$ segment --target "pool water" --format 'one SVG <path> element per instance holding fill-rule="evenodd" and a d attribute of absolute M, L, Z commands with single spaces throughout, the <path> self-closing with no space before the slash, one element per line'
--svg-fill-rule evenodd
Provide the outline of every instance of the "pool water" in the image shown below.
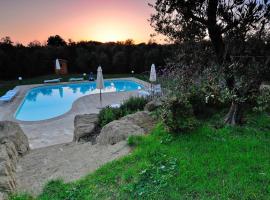
<path fill-rule="evenodd" d="M 35 88 L 30 90 L 26 95 L 22 103 L 15 114 L 15 119 L 23 121 L 37 121 L 49 119 L 62 115 L 70 110 L 74 101 L 83 96 L 91 94 L 96 94 L 100 92 L 96 87 L 96 82 L 88 82 L 86 83 L 77 83 L 57 85 L 45 86 Z M 143 86 L 133 81 L 123 80 L 108 80 L 103 82 L 105 87 L 106 88 L 102 89 L 102 93 L 115 92 L 127 91 L 131 91 L 138 90 L 143 88 Z"/>

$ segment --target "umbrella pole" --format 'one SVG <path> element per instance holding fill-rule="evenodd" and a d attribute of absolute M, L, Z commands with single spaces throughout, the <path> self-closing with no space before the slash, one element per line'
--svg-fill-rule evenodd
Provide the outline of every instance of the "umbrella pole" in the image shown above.
<path fill-rule="evenodd" d="M 100 91 L 100 104 L 102 107 L 102 99 L 101 88 Z"/>
<path fill-rule="evenodd" d="M 151 98 L 153 98 L 153 83 L 151 81 Z"/>

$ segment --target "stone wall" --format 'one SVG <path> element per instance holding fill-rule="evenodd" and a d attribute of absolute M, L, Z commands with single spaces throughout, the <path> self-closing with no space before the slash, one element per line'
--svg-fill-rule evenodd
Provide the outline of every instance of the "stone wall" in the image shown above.
<path fill-rule="evenodd" d="M 4 121 L 0 121 L 0 196 L 1 196 L 5 193 L 14 191 L 16 188 L 16 180 L 15 176 L 16 172 L 16 167 L 19 157 L 20 156 L 24 155 L 29 149 L 29 145 L 28 140 L 26 136 L 18 124 L 14 122 Z"/>

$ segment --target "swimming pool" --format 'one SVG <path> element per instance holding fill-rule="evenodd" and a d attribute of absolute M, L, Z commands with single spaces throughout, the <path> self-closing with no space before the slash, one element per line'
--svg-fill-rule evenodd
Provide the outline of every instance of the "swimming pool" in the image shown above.
<path fill-rule="evenodd" d="M 100 92 L 96 87 L 96 82 L 86 82 L 84 83 L 77 83 L 54 85 L 37 87 L 30 90 L 26 95 L 23 101 L 15 114 L 15 119 L 23 121 L 37 121 L 50 119 L 62 115 L 70 110 L 74 101 L 83 96 L 91 94 L 96 94 Z M 143 86 L 133 81 L 125 80 L 105 80 L 104 83 L 105 88 L 102 89 L 102 93 L 115 92 L 127 91 L 131 91 L 138 90 L 143 88 Z"/>

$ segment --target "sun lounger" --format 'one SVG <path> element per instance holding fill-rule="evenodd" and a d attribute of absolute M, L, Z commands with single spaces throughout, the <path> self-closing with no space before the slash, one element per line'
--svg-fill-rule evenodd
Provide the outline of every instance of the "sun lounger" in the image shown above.
<path fill-rule="evenodd" d="M 154 87 L 147 89 L 143 90 L 139 90 L 138 95 L 140 97 L 146 97 L 144 98 L 151 96 L 151 95 L 154 96 L 161 96 L 162 94 L 162 92 L 161 85 L 159 84 L 155 85 L 152 86 Z"/>
<path fill-rule="evenodd" d="M 153 91 L 154 95 L 162 95 L 162 92 L 161 85 L 159 84 L 153 86 Z"/>
<path fill-rule="evenodd" d="M 90 81 L 94 81 L 95 80 L 94 75 L 92 72 L 89 74 L 89 76 L 88 80 Z"/>
<path fill-rule="evenodd" d="M 120 108 L 121 104 L 113 104 L 109 105 L 109 107 L 114 108 Z"/>
<path fill-rule="evenodd" d="M 145 98 L 151 95 L 151 93 L 145 90 L 139 90 L 138 92 L 138 96 L 141 97 L 145 97 Z"/>
<path fill-rule="evenodd" d="M 58 79 L 44 80 L 44 83 L 57 83 L 61 81 L 61 78 L 58 78 Z"/>
<path fill-rule="evenodd" d="M 83 81 L 85 79 L 83 78 L 71 78 L 70 77 L 69 82 L 78 81 Z"/>
<path fill-rule="evenodd" d="M 18 93 L 18 88 L 17 87 L 12 90 L 8 90 L 10 91 L 6 92 L 6 94 L 1 97 L 0 96 L 0 101 L 3 102 L 8 102 L 12 100 L 14 99 L 12 98 L 16 98 L 15 97 Z"/>

